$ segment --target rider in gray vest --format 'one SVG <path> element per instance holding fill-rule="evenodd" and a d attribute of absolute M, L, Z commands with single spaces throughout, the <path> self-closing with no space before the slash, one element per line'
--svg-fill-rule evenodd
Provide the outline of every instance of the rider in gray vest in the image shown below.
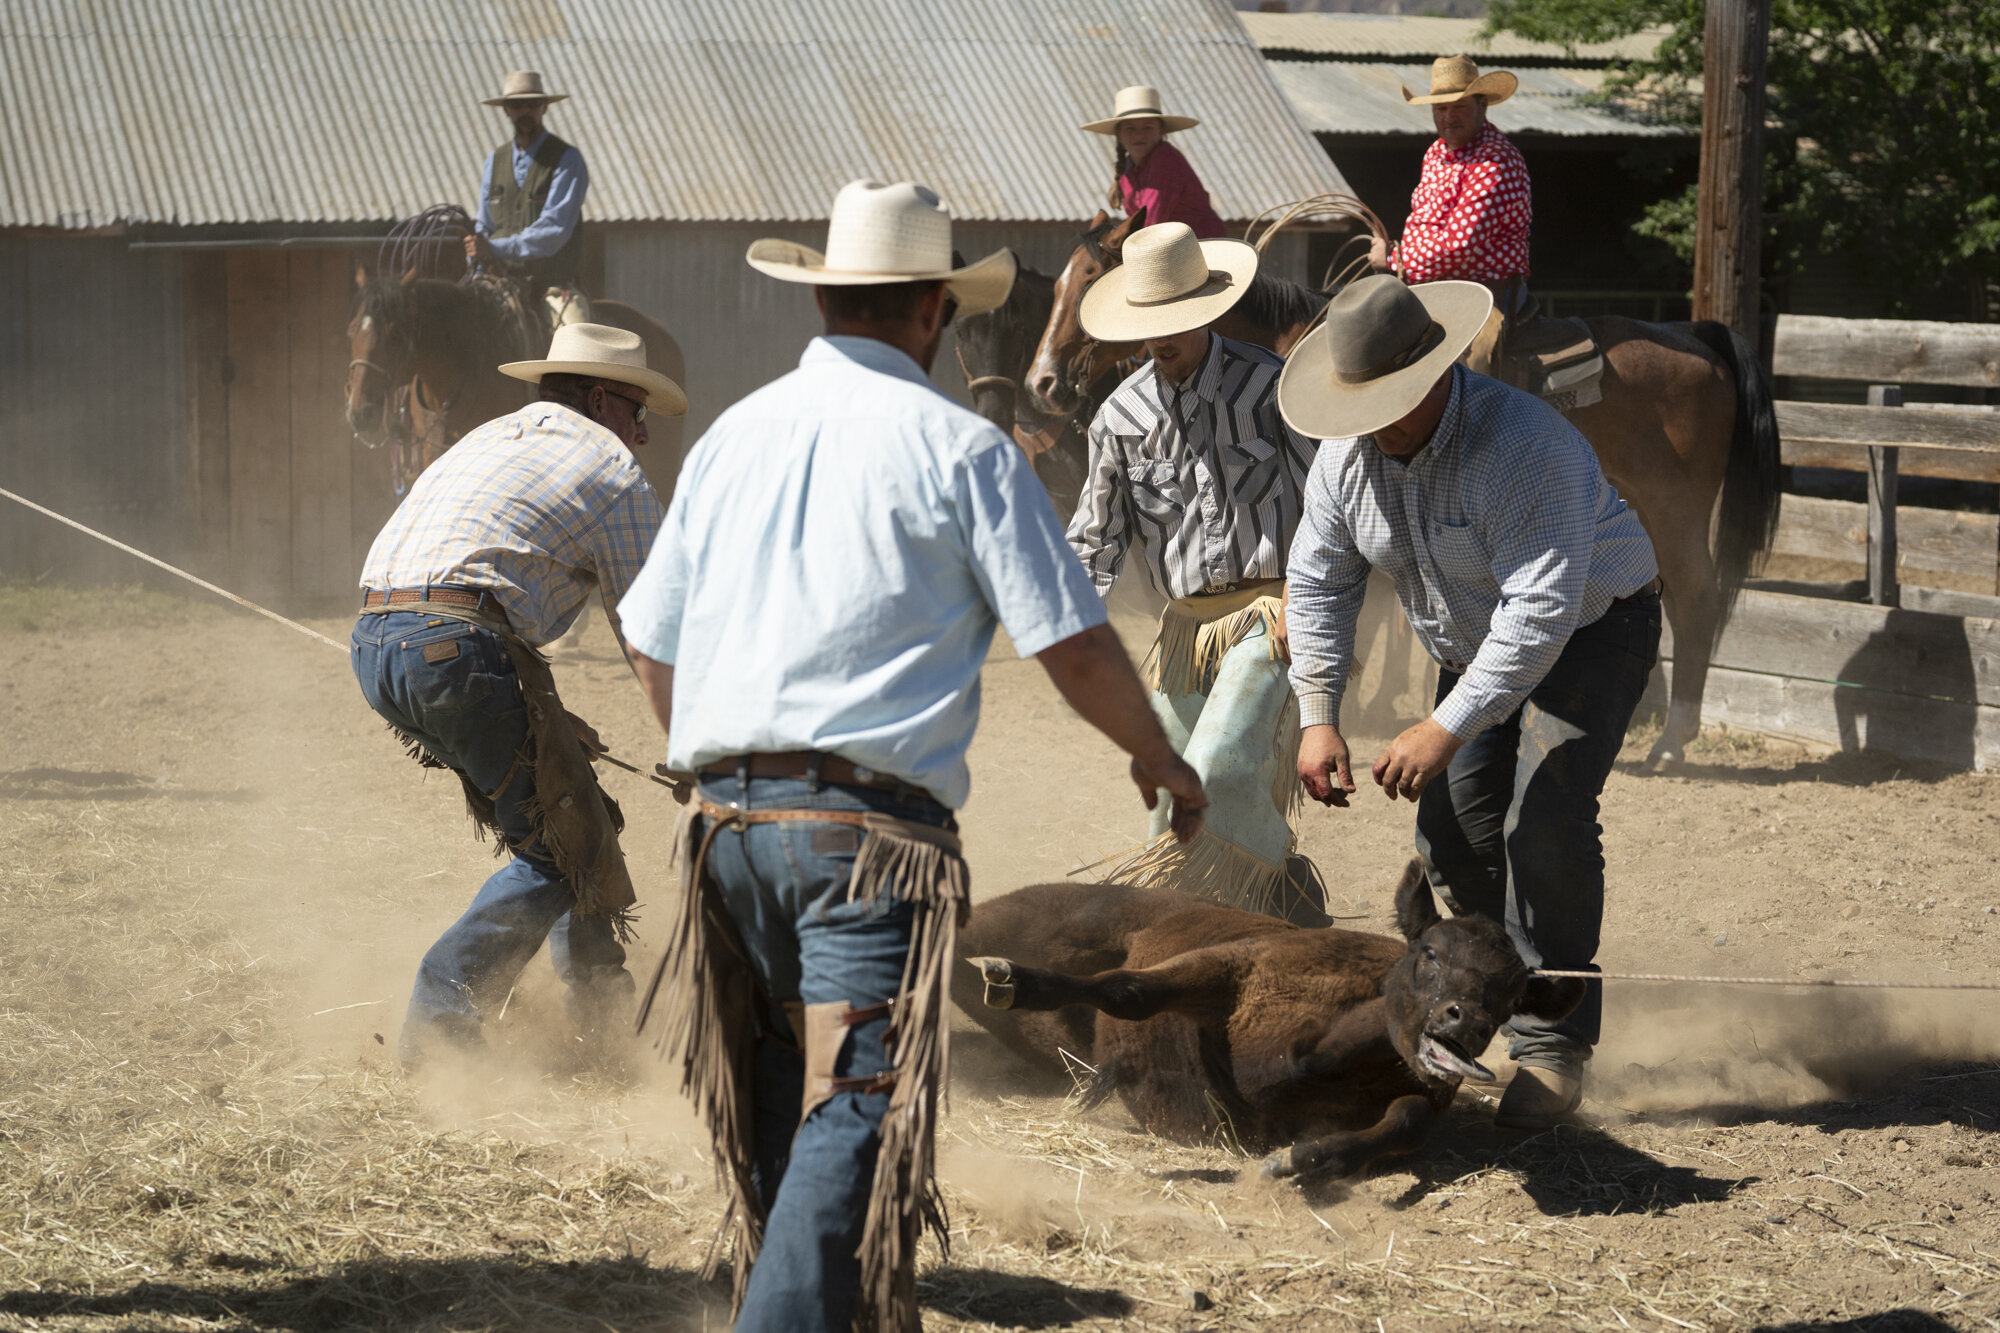
<path fill-rule="evenodd" d="M 544 129 L 543 120 L 547 106 L 568 96 L 546 92 L 537 71 L 508 72 L 501 97 L 485 99 L 485 105 L 500 106 L 515 130 L 511 140 L 495 149 L 486 161 L 475 233 L 464 240 L 467 258 L 489 266 L 500 260 L 522 275 L 532 287 L 546 288 L 553 321 L 557 325 L 589 321 L 589 303 L 577 283 L 581 247 L 578 224 L 589 181 L 581 151 Z"/>

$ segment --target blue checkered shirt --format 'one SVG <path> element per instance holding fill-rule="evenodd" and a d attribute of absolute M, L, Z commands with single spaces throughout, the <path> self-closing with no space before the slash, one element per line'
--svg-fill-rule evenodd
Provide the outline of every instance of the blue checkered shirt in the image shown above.
<path fill-rule="evenodd" d="M 1653 548 L 1638 519 L 1605 479 L 1590 445 L 1564 418 L 1538 399 L 1456 366 L 1447 407 L 1430 443 L 1406 463 L 1383 454 L 1370 437 L 1323 442 L 1306 486 L 1305 519 L 1290 551 L 1288 626 L 1293 662 L 1291 676 L 1304 725 L 1337 724 L 1369 569 L 1390 574 L 1409 622 L 1433 659 L 1463 677 L 1432 717 L 1457 737 L 1468 738 L 1508 717 L 1550 670 L 1574 631 L 1599 619 L 1614 601 L 1644 588 L 1658 573 Z"/>
<path fill-rule="evenodd" d="M 362 588 L 382 591 L 442 584 L 492 589 L 519 635 L 538 646 L 556 640 L 575 621 L 593 589 L 601 588 L 606 608 L 615 608 L 642 566 L 663 521 L 663 508 L 632 455 L 613 433 L 566 407 L 539 401 L 470 431 L 422 474 L 372 545 L 361 577 Z"/>

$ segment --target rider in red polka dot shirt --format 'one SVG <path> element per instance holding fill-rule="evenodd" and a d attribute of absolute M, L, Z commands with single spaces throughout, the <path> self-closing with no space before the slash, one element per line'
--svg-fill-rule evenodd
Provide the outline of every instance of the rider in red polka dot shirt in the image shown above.
<path fill-rule="evenodd" d="M 1496 285 L 1529 272 L 1528 238 L 1531 220 L 1530 182 L 1524 159 L 1511 142 L 1487 121 L 1486 108 L 1514 91 L 1515 77 L 1500 71 L 1480 76 L 1476 65 L 1462 57 L 1441 58 L 1433 67 L 1431 94 L 1418 98 L 1405 90 L 1406 101 L 1430 105 L 1439 138 L 1426 152 L 1400 245 L 1385 259 L 1410 283 L 1460 278 Z"/>

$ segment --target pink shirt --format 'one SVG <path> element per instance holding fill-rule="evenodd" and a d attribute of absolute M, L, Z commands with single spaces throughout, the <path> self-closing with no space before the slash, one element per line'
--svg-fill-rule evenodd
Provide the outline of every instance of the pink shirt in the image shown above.
<path fill-rule="evenodd" d="M 1146 226 L 1177 220 L 1189 225 L 1199 239 L 1216 238 L 1228 235 L 1228 229 L 1211 205 L 1207 191 L 1183 155 L 1167 142 L 1157 144 L 1144 161 L 1120 176 L 1118 182 L 1125 211 L 1129 217 L 1142 207 L 1147 209 Z"/>
<path fill-rule="evenodd" d="M 1427 150 L 1401 242 L 1391 261 L 1410 284 L 1447 279 L 1498 281 L 1529 271 L 1528 241 L 1531 218 L 1530 184 L 1526 165 L 1517 148 L 1489 122 L 1465 149 L 1452 151 L 1441 137 Z"/>

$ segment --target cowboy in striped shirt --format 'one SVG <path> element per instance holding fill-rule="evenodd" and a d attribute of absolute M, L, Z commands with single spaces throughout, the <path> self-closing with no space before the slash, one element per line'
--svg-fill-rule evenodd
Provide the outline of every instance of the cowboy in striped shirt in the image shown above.
<path fill-rule="evenodd" d="M 540 384 L 538 400 L 474 429 L 422 475 L 373 543 L 362 572 L 364 607 L 354 630 L 352 664 L 365 697 L 422 764 L 456 772 L 475 820 L 513 855 L 422 959 L 397 1050 L 405 1069 L 414 1070 L 444 1051 L 475 1052 L 484 1045 L 484 1016 L 503 1005 L 522 969 L 547 938 L 556 971 L 570 989 L 570 1014 L 584 1034 L 608 1034 L 624 1024 L 633 988 L 620 938 L 634 895 L 616 839 L 623 820 L 592 777 L 586 753 L 604 749 L 589 726 L 563 710 L 540 649 L 570 629 L 594 589 L 613 607 L 639 573 L 664 515 L 632 452 L 647 444 L 647 413 L 682 414 L 687 400 L 671 379 L 648 368 L 642 340 L 625 331 L 583 322 L 558 328 L 546 360 L 505 364 L 503 373 Z"/>
<path fill-rule="evenodd" d="M 1325 923 L 1322 891 L 1308 861 L 1293 855 L 1297 710 L 1285 677 L 1284 568 L 1315 446 L 1281 420 L 1275 399 L 1282 359 L 1266 349 L 1221 338 L 1208 327 L 1243 296 L 1258 267 L 1255 249 L 1235 240 L 1199 240 L 1185 223 L 1166 223 L 1136 231 L 1124 246 L 1124 262 L 1088 289 L 1079 313 L 1090 336 L 1111 342 L 1143 342 L 1151 360 L 1110 395 L 1091 426 L 1088 479 L 1067 535 L 1101 595 L 1109 593 L 1134 538 L 1143 540 L 1153 582 L 1170 599 L 1146 673 L 1154 708 L 1177 748 L 1200 775 L 1211 802 L 1202 834 L 1185 846 L 1174 845 L 1157 810 L 1148 844 L 1111 865 L 1104 877 L 1126 883 L 1156 883 L 1302 921 Z"/>

